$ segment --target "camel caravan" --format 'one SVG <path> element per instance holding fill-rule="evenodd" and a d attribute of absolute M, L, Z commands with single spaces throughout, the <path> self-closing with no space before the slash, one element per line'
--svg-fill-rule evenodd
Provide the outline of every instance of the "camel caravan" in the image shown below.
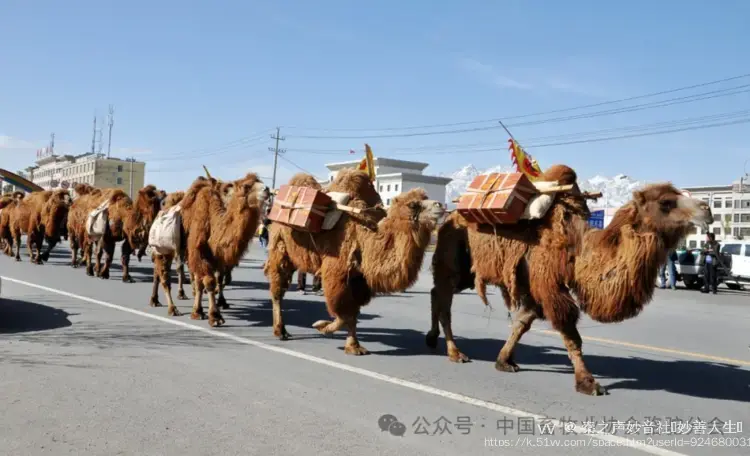
<path fill-rule="evenodd" d="M 116 243 L 121 242 L 122 281 L 131 283 L 129 259 L 134 252 L 139 260 L 150 250 L 154 269 L 150 306 L 159 307 L 159 284 L 165 293 L 168 316 L 181 316 L 172 297 L 171 265 L 177 267 L 178 299 L 188 299 L 183 287 L 188 274 L 194 300 L 190 319 L 207 320 L 212 328 L 225 324 L 220 310 L 230 307 L 223 294 L 265 216 L 270 220 L 267 258 L 263 268 L 272 301 L 274 336 L 282 340 L 291 339 L 283 320 L 283 299 L 295 271 L 320 277 L 330 319 L 310 323 L 323 335 L 346 330 L 345 354 L 367 355 L 357 336 L 358 313 L 375 297 L 406 291 L 417 281 L 433 232 L 438 232 L 432 261 L 431 324 L 425 344 L 435 350 L 442 326 L 449 360 L 459 363 L 470 361 L 457 346 L 450 323 L 453 295 L 472 288 L 487 306 L 487 285 L 497 286 L 508 310 L 515 312 L 512 331 L 496 358 L 495 369 L 505 372 L 518 372 L 514 349 L 536 319 L 546 320 L 560 333 L 573 366 L 576 391 L 592 396 L 606 393 L 583 363 L 581 336 L 576 327 L 582 312 L 599 323 L 617 323 L 637 316 L 653 296 L 658 268 L 666 261 L 666 254 L 695 226 L 706 227 L 714 220 L 707 203 L 689 197 L 670 184 L 652 184 L 633 192 L 633 199 L 619 209 L 605 229 L 590 227 L 588 202 L 602 196 L 580 190 L 574 169 L 558 164 L 543 170 L 514 143 L 517 172 L 477 175 L 451 211 L 418 188 L 399 194 L 386 209 L 376 188 L 373 161 L 368 145 L 364 166 L 342 170 L 324 187 L 311 174 L 299 173 L 277 189 L 269 189 L 254 172 L 232 182 L 201 175 L 186 190 L 168 194 L 149 184 L 131 199 L 121 190 L 75 185 L 73 199 L 63 190 L 4 195 L 0 200 L 0 248 L 20 262 L 20 237 L 26 235 L 31 262 L 42 264 L 62 237 L 69 240 L 74 269 L 84 263 L 86 274 L 108 280 Z M 208 296 L 208 313 L 201 306 L 204 293 Z"/>

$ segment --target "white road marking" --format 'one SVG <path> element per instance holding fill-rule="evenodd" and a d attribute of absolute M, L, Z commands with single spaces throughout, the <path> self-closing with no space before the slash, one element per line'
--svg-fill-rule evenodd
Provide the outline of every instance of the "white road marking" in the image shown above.
<path fill-rule="evenodd" d="M 557 428 L 565 426 L 561 421 L 521 410 L 455 393 L 364 369 L 260 342 L 238 336 L 206 326 L 199 326 L 179 320 L 151 314 L 146 312 L 40 285 L 0 275 L 0 279 L 86 302 L 122 311 L 218 337 L 232 340 L 239 343 L 290 356 L 385 382 L 404 387 L 504 414 L 519 417 L 533 417 L 538 420 L 546 420 Z M 611 446 L 630 447 L 650 454 L 666 456 L 689 456 L 638 441 L 633 438 L 626 438 L 589 429 L 576 425 L 571 429 L 581 437 L 586 436 L 592 437 L 610 442 L 610 445 L 603 444 L 602 447 Z"/>

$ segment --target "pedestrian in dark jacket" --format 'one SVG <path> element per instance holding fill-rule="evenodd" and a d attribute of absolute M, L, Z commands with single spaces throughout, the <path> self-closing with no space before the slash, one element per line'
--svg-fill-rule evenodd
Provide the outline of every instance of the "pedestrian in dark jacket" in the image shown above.
<path fill-rule="evenodd" d="M 704 293 L 708 293 L 709 289 L 715 294 L 717 294 L 717 290 L 718 280 L 717 273 L 720 251 L 720 243 L 715 240 L 715 235 L 712 233 L 707 233 L 707 239 L 702 249 L 702 253 L 704 256 L 704 285 L 701 291 Z"/>

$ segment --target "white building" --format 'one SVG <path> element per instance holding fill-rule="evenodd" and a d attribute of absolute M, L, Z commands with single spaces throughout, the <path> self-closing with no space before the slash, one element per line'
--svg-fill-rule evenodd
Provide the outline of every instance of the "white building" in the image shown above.
<path fill-rule="evenodd" d="M 47 190 L 59 188 L 71 188 L 78 183 L 83 183 L 102 188 L 118 188 L 123 190 L 131 197 L 144 186 L 145 170 L 145 163 L 129 159 L 109 158 L 101 154 L 87 153 L 76 156 L 55 154 L 46 149 L 43 153 L 39 154 L 35 165 L 26 169 L 29 180 Z"/>
<path fill-rule="evenodd" d="M 453 179 L 444 177 L 424 175 L 423 171 L 430 164 L 379 157 L 374 157 L 374 164 L 376 179 L 375 185 L 386 207 L 390 206 L 392 200 L 395 196 L 415 188 L 423 188 L 427 193 L 429 198 L 446 204 L 446 185 Z M 346 168 L 354 168 L 360 164 L 361 160 L 327 164 L 326 166 L 329 170 L 329 181 L 333 180 L 339 170 Z"/>
<path fill-rule="evenodd" d="M 749 184 L 738 181 L 730 185 L 709 186 L 697 187 L 688 187 L 684 188 L 692 197 L 701 199 L 709 204 L 714 217 L 714 222 L 708 229 L 714 233 L 717 241 L 723 241 L 746 238 L 750 236 L 750 192 L 745 193 L 750 189 Z M 705 243 L 705 230 L 694 229 L 686 240 L 687 248 L 699 248 Z"/>

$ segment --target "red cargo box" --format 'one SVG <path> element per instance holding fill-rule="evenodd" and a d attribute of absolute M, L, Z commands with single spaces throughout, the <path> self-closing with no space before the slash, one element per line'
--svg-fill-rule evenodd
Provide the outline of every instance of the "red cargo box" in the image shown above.
<path fill-rule="evenodd" d="M 530 199 L 540 193 L 527 177 L 522 173 L 492 173 L 478 176 L 473 180 L 466 192 L 461 196 L 456 210 L 468 221 L 472 223 L 493 225 L 500 224 L 513 224 L 519 221 Z"/>
<path fill-rule="evenodd" d="M 325 215 L 332 201 L 328 195 L 320 191 L 307 187 L 282 185 L 277 194 L 268 217 L 271 221 L 280 223 L 301 231 L 305 231 L 315 233 L 320 232 Z"/>

